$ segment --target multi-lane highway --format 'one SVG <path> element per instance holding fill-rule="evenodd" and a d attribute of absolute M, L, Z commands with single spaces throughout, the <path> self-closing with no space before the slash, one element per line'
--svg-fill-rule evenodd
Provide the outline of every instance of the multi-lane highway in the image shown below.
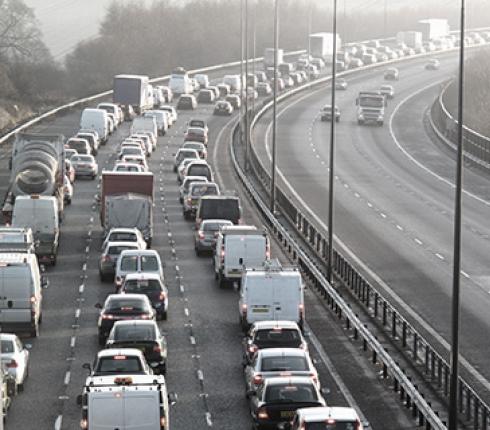
<path fill-rule="evenodd" d="M 451 154 L 444 150 L 431 133 L 426 112 L 440 90 L 440 84 L 457 72 L 457 57 L 453 54 L 441 56 L 441 69 L 437 71 L 424 70 L 425 58 L 400 64 L 400 81 L 394 82 L 395 98 L 388 103 L 384 127 L 358 126 L 355 111 L 355 100 L 360 90 L 376 90 L 383 82 L 383 67 L 348 77 L 349 89 L 337 92 L 337 103 L 341 111 L 341 121 L 337 124 L 335 214 L 335 232 L 341 250 L 350 249 L 381 282 L 381 288 L 399 304 L 402 312 L 419 326 L 423 332 L 447 346 L 450 335 L 454 181 L 455 163 Z M 329 123 L 320 122 L 319 113 L 322 106 L 330 102 L 329 90 L 324 87 L 290 98 L 280 106 L 278 124 L 278 165 L 280 172 L 280 186 L 297 201 L 308 206 L 320 222 L 327 223 Z M 465 360 L 472 365 L 471 376 L 480 380 L 487 389 L 490 370 L 487 359 L 489 322 L 487 309 L 490 299 L 488 256 L 490 232 L 488 220 L 490 182 L 487 176 L 469 167 L 465 172 L 463 213 L 461 352 Z M 257 125 L 255 133 L 255 147 L 263 161 L 270 164 L 270 116 L 264 116 Z"/>
<path fill-rule="evenodd" d="M 238 188 L 227 151 L 230 130 L 235 118 L 212 117 L 212 105 L 199 107 L 196 113 L 181 113 L 178 121 L 165 137 L 159 138 L 157 148 L 150 160 L 150 169 L 154 172 L 156 189 L 154 249 L 159 251 L 165 263 L 165 274 L 170 294 L 169 320 L 160 324 L 163 332 L 167 333 L 169 354 L 167 379 L 169 390 L 178 394 L 178 402 L 171 410 L 172 429 L 203 429 L 211 426 L 220 429 L 248 429 L 251 424 L 245 396 L 241 362 L 241 333 L 238 323 L 237 291 L 217 289 L 209 258 L 197 258 L 194 253 L 192 223 L 184 220 L 178 198 L 178 187 L 172 168 L 173 155 L 182 142 L 186 123 L 192 115 L 209 119 L 210 133 L 209 158 L 222 189 Z M 96 322 L 98 311 L 94 306 L 115 290 L 112 284 L 100 282 L 97 267 L 102 237 L 95 197 L 98 192 L 97 181 L 77 180 L 72 205 L 65 210 L 57 267 L 46 269 L 51 283 L 45 295 L 41 337 L 32 341 L 30 375 L 23 393 L 15 398 L 6 423 L 7 429 L 74 429 L 79 427 L 80 411 L 75 400 L 85 382 L 86 372 L 81 366 L 84 362 L 92 362 L 98 349 Z M 374 428 L 384 428 L 384 423 L 389 422 L 399 429 L 413 428 L 413 422 L 378 376 L 358 347 L 347 338 L 335 319 L 314 294 L 308 290 L 306 299 L 307 321 L 310 327 L 311 348 L 323 385 L 331 389 L 331 393 L 327 400 L 333 405 L 356 404 Z M 80 111 L 76 111 L 34 128 L 30 132 L 61 133 L 68 137 L 78 130 Z M 98 154 L 99 167 L 111 169 L 116 153 L 117 145 L 129 132 L 129 125 L 125 122 Z M 1 179 L 0 194 L 5 192 L 8 179 L 7 161 L 10 147 L 2 148 L 0 164 Z M 261 225 L 250 202 L 245 199 L 242 203 L 246 222 Z M 288 262 L 277 247 L 273 245 L 273 254 Z"/>

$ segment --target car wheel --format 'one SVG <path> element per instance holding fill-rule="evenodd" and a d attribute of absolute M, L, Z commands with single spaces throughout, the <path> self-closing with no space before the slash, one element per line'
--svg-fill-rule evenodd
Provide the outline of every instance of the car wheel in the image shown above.
<path fill-rule="evenodd" d="M 337 124 L 339 122 L 340 120 L 340 119 L 338 116 L 336 119 Z"/>
<path fill-rule="evenodd" d="M 30 336 L 35 338 L 39 336 L 39 323 L 36 323 L 34 327 L 31 328 L 30 332 Z"/>
<path fill-rule="evenodd" d="M 162 364 L 164 365 L 159 366 L 159 372 L 160 374 L 165 376 L 166 374 L 167 369 L 166 368 L 166 364 Z"/>
<path fill-rule="evenodd" d="M 106 341 L 105 336 L 104 336 L 100 334 L 98 336 L 98 342 L 99 346 L 105 346 Z"/>
<path fill-rule="evenodd" d="M 70 199 L 69 197 L 66 202 L 68 204 L 66 205 L 71 205 L 72 201 L 71 197 Z"/>
<path fill-rule="evenodd" d="M 161 316 L 161 320 L 162 320 L 166 321 L 168 318 L 168 311 L 163 311 L 165 312 L 162 312 L 160 316 Z"/>
<path fill-rule="evenodd" d="M 17 392 L 19 393 L 24 391 L 24 385 L 25 384 L 21 383 L 17 385 Z"/>
<path fill-rule="evenodd" d="M 226 281 L 222 275 L 223 274 L 219 274 L 218 277 L 218 282 L 219 288 L 224 289 L 226 286 Z"/>

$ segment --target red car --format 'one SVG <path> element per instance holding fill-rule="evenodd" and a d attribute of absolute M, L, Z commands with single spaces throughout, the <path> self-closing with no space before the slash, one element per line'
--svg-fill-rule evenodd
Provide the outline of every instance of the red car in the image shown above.
<path fill-rule="evenodd" d="M 208 142 L 208 134 L 205 129 L 197 127 L 189 127 L 185 133 L 184 137 L 184 141 L 195 141 L 200 142 L 207 146 Z"/>

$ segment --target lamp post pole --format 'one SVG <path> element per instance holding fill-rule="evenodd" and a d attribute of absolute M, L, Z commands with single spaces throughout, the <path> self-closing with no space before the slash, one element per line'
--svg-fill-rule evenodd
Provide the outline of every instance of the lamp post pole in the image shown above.
<path fill-rule="evenodd" d="M 274 74 L 273 97 L 273 115 L 272 138 L 272 155 L 271 178 L 270 201 L 270 210 L 273 214 L 275 210 L 276 188 L 276 156 L 277 150 L 276 146 L 277 124 L 277 89 L 278 85 L 277 72 L 277 60 L 278 38 L 278 0 L 274 0 L 274 41 L 273 45 L 274 49 Z"/>
<path fill-rule="evenodd" d="M 249 43 L 248 30 L 248 0 L 245 0 L 245 114 L 244 118 L 245 126 L 245 171 L 248 171 L 249 165 L 249 121 L 248 98 L 248 68 L 249 58 L 248 47 Z M 243 80 L 242 83 L 243 86 Z"/>
<path fill-rule="evenodd" d="M 327 275 L 327 281 L 331 284 L 333 276 L 333 242 L 334 200 L 334 166 L 335 144 L 335 129 L 336 121 L 335 114 L 336 92 L 335 86 L 336 84 L 336 64 L 337 42 L 337 0 L 333 0 L 333 28 L 332 33 L 333 41 L 332 64 L 331 87 L 331 113 L 330 136 L 329 167 L 329 188 L 328 227 L 328 252 Z"/>
<path fill-rule="evenodd" d="M 455 199 L 454 234 L 453 269 L 451 341 L 450 378 L 449 409 L 449 423 L 448 430 L 457 430 L 458 418 L 458 406 L 459 338 L 460 302 L 460 282 L 461 260 L 461 238 L 462 204 L 463 162 L 463 116 L 464 94 L 464 46 L 465 24 L 465 0 L 461 0 L 460 25 L 459 75 L 458 80 L 458 135 L 457 158 L 456 176 Z"/>

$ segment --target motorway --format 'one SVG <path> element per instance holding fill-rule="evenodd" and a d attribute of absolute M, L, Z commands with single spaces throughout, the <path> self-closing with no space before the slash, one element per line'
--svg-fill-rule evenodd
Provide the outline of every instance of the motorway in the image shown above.
<path fill-rule="evenodd" d="M 169 359 L 167 382 L 170 391 L 178 393 L 178 402 L 171 410 L 172 429 L 249 429 L 251 424 L 246 401 L 241 365 L 241 332 L 238 325 L 237 293 L 231 289 L 223 291 L 217 288 L 209 258 L 197 258 L 194 253 L 192 223 L 184 221 L 177 193 L 178 187 L 172 168 L 172 155 L 180 145 L 189 113 L 181 113 L 178 121 L 165 137 L 159 138 L 157 150 L 150 159 L 150 167 L 155 176 L 155 234 L 152 247 L 158 250 L 166 264 L 165 273 L 170 295 L 169 320 L 159 324 L 168 337 Z M 95 200 L 98 181 L 77 180 L 72 205 L 67 207 L 61 231 L 60 252 L 56 267 L 46 269 L 51 285 L 45 293 L 41 338 L 27 341 L 32 343 L 30 376 L 23 393 L 15 398 L 6 422 L 6 429 L 75 429 L 79 427 L 80 410 L 75 401 L 85 380 L 86 371 L 80 367 L 85 362 L 92 362 L 98 349 L 96 323 L 98 311 L 94 306 L 114 290 L 112 284 L 99 282 L 98 260 L 102 237 Z M 306 290 L 306 308 L 312 354 L 320 373 L 321 383 L 332 391 L 327 400 L 332 405 L 353 404 L 363 411 L 373 429 L 383 429 L 388 421 L 396 429 L 412 429 L 413 422 L 391 393 L 388 384 L 379 381 L 378 369 L 371 366 L 359 347 L 346 336 L 334 317 L 312 291 Z M 221 189 L 237 188 L 227 149 L 230 130 L 234 119 L 212 116 L 212 105 L 198 107 L 196 114 L 209 120 L 210 132 L 209 159 L 215 169 Z M 75 111 L 33 128 L 30 132 L 61 133 L 68 137 L 77 132 L 80 112 Z M 99 168 L 111 168 L 115 157 L 117 145 L 129 131 L 129 124 L 125 122 L 98 154 Z M 5 193 L 8 180 L 7 161 L 10 147 L 6 146 L 0 152 L 0 193 Z M 243 200 L 245 221 L 256 224 L 261 223 L 250 202 Z M 283 261 L 288 262 L 273 243 L 273 253 Z"/>
<path fill-rule="evenodd" d="M 337 91 L 337 102 L 342 114 L 336 135 L 334 231 L 338 246 L 344 254 L 348 248 L 360 259 L 372 277 L 381 280 L 384 293 L 398 303 L 401 312 L 418 326 L 429 337 L 446 346 L 450 336 L 453 237 L 454 157 L 433 137 L 428 125 L 427 110 L 440 90 L 441 83 L 457 72 L 457 56 L 445 54 L 441 59 L 441 69 L 437 71 L 424 71 L 425 58 L 399 64 L 400 80 L 396 83 L 383 81 L 384 66 L 346 78 L 349 84 L 347 91 Z M 490 229 L 488 218 L 490 199 L 490 178 L 479 170 L 468 167 L 464 174 L 462 266 L 461 279 L 461 354 L 472 366 L 471 377 L 480 381 L 490 394 L 490 367 L 488 360 L 490 321 L 487 314 L 490 301 L 490 272 L 488 268 Z M 323 87 L 294 96 L 280 105 L 277 136 L 279 184 L 295 201 L 308 206 L 324 229 L 328 219 L 328 179 L 330 123 L 321 122 L 319 116 L 320 107 L 330 102 L 330 89 Z M 394 84 L 396 97 L 388 103 L 384 127 L 358 126 L 355 113 L 355 99 L 359 91 L 377 89 L 383 83 Z M 271 113 L 259 120 L 254 134 L 256 152 L 266 165 L 270 164 Z"/>

